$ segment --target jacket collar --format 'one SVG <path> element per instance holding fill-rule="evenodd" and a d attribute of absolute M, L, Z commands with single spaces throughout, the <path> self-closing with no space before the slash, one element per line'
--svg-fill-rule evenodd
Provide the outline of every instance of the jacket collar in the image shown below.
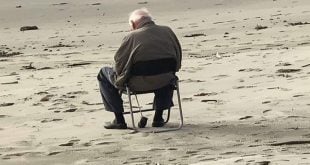
<path fill-rule="evenodd" d="M 154 21 L 153 21 L 149 18 L 145 17 L 144 19 L 140 19 L 142 20 L 138 23 L 137 28 L 138 29 L 148 25 L 154 25 L 155 24 Z"/>

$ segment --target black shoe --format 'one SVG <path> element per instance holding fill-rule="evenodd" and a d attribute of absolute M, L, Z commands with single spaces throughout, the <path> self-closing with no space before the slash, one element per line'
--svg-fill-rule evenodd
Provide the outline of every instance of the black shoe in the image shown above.
<path fill-rule="evenodd" d="M 104 127 L 107 129 L 127 129 L 127 124 L 125 123 L 117 123 L 116 120 L 111 121 L 113 122 L 107 123 Z"/>
<path fill-rule="evenodd" d="M 162 127 L 166 124 L 165 123 L 163 119 L 157 121 L 153 121 L 152 126 L 153 127 Z"/>

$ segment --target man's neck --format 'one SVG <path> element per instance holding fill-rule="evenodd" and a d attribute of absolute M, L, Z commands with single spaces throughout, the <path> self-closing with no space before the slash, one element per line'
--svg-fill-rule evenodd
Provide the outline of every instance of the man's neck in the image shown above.
<path fill-rule="evenodd" d="M 136 29 L 142 28 L 143 27 L 149 24 L 154 24 L 154 22 L 149 18 L 143 18 L 145 19 L 141 19 L 139 23 L 137 24 L 137 28 Z"/>

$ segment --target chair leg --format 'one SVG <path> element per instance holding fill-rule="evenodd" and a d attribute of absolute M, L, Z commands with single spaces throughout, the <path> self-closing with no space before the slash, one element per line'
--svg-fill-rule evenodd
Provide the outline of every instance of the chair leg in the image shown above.
<path fill-rule="evenodd" d="M 179 108 L 180 120 L 179 126 L 175 128 L 164 129 L 154 130 L 153 133 L 165 132 L 172 131 L 180 130 L 183 126 L 183 114 L 182 110 L 181 101 L 179 89 L 179 85 L 177 81 L 176 84 L 177 96 Z"/>
<path fill-rule="evenodd" d="M 130 109 L 130 112 L 132 121 L 132 125 L 134 130 L 138 130 L 137 129 L 135 126 L 134 117 L 132 105 L 131 96 L 130 91 L 128 87 L 126 87 L 128 97 Z"/>
<path fill-rule="evenodd" d="M 179 128 L 180 130 L 183 126 L 184 121 L 183 120 L 183 115 L 181 103 L 181 99 L 179 89 L 179 85 L 178 81 L 176 82 L 176 86 L 178 101 L 180 116 L 180 123 Z"/>
<path fill-rule="evenodd" d="M 165 123 L 169 123 L 168 122 L 170 118 L 170 112 L 171 108 L 170 107 L 167 111 L 167 117 L 165 121 Z"/>

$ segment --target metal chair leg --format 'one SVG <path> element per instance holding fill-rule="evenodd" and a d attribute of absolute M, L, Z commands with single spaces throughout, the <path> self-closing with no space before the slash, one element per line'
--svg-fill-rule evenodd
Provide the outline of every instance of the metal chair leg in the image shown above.
<path fill-rule="evenodd" d="M 180 120 L 179 126 L 175 128 L 164 129 L 160 129 L 152 131 L 154 133 L 164 132 L 173 131 L 180 130 L 183 126 L 183 115 L 181 103 L 181 99 L 179 89 L 179 85 L 177 80 L 176 85 L 177 95 L 179 108 Z"/>
<path fill-rule="evenodd" d="M 184 121 L 183 120 L 183 115 L 181 103 L 181 99 L 179 89 L 179 83 L 177 80 L 176 85 L 176 86 L 178 101 L 180 116 L 180 123 L 179 128 L 180 130 L 183 126 Z"/>
<path fill-rule="evenodd" d="M 126 87 L 128 97 L 130 109 L 130 112 L 132 121 L 132 125 L 134 130 L 137 130 L 136 126 L 135 128 L 134 116 L 133 112 L 131 99 L 131 95 L 130 91 L 128 87 Z"/>

